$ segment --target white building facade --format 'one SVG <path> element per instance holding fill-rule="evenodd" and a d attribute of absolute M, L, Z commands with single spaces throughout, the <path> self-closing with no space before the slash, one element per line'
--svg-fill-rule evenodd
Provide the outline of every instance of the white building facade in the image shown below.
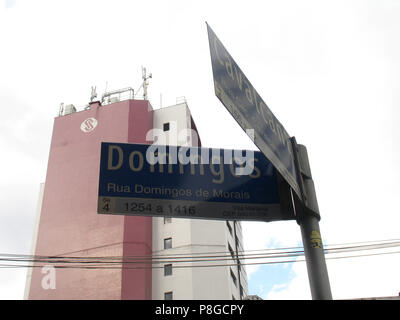
<path fill-rule="evenodd" d="M 247 275 L 244 267 L 238 257 L 243 250 L 242 238 L 242 230 L 240 222 L 197 219 L 169 218 L 153 218 L 153 256 L 155 261 L 160 260 L 160 264 L 155 264 L 152 274 L 152 296 L 153 300 L 174 299 L 212 299 L 239 300 L 246 297 L 248 290 Z M 184 146 L 199 146 L 197 131 L 186 102 L 175 105 L 154 111 L 154 128 L 164 131 L 166 138 L 166 144 Z"/>

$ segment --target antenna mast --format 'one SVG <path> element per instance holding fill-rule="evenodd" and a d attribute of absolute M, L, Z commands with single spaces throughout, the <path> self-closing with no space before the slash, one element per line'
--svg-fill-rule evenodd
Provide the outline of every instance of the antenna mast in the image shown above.
<path fill-rule="evenodd" d="M 97 98 L 96 85 L 94 88 L 92 85 L 91 90 L 91 96 L 90 100 L 92 103 L 94 99 Z"/>
<path fill-rule="evenodd" d="M 152 74 L 150 73 L 147 77 L 146 71 L 146 67 L 145 69 L 142 65 L 142 74 L 143 84 L 142 82 L 143 90 L 143 96 L 144 100 L 148 100 L 147 92 L 147 88 L 149 84 L 148 79 L 152 78 Z"/>
<path fill-rule="evenodd" d="M 58 116 L 62 116 L 64 111 L 64 103 L 61 103 L 60 105 L 59 112 Z"/>

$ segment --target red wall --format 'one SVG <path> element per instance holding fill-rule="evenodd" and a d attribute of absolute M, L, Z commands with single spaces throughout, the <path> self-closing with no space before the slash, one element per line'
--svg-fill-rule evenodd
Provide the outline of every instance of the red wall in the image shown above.
<path fill-rule="evenodd" d="M 145 139 L 147 131 L 153 127 L 152 111 L 147 101 L 128 100 L 101 107 L 93 103 L 91 109 L 55 118 L 50 150 L 43 202 L 35 255 L 70 256 L 138 256 L 151 255 L 152 247 L 152 220 L 148 217 L 134 217 L 103 215 L 97 214 L 97 205 L 100 147 L 101 141 L 148 143 Z M 44 274 L 40 273 L 42 268 L 38 267 L 33 269 L 29 299 L 151 299 L 151 269 L 113 269 L 109 270 L 95 269 L 56 269 L 56 289 L 43 289 L 41 284 Z M 90 117 L 97 119 L 98 125 L 93 131 L 86 133 L 80 130 L 81 122 Z"/>

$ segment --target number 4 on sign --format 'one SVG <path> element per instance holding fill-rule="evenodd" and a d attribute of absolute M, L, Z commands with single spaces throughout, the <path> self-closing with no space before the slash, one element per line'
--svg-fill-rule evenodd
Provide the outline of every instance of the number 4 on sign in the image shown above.
<path fill-rule="evenodd" d="M 107 213 L 110 209 L 110 199 L 106 199 L 108 198 L 104 199 L 103 200 L 103 210 L 107 211 Z"/>

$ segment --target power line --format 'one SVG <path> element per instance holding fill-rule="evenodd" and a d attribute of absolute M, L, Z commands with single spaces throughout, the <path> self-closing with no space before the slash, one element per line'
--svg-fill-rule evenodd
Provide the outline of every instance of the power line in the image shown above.
<path fill-rule="evenodd" d="M 151 260 L 156 261 L 186 259 L 194 259 L 198 260 L 201 258 L 209 258 L 214 259 L 228 257 L 233 254 L 230 252 L 207 252 L 202 255 L 198 254 L 187 255 L 186 253 L 181 254 L 177 253 L 173 254 L 157 255 L 133 256 L 73 256 L 50 256 L 32 255 L 10 254 L 0 254 L 1 260 L 9 260 L 13 259 L 21 261 L 29 261 L 38 262 L 42 261 L 53 262 L 61 262 L 65 260 L 69 260 L 75 262 L 79 262 L 79 260 L 121 260 L 122 262 L 126 262 L 130 260 Z M 290 254 L 303 253 L 303 250 L 291 251 L 284 251 L 291 248 L 277 248 L 275 249 L 263 249 L 263 252 L 257 253 L 246 253 L 248 252 L 252 252 L 252 250 L 244 251 L 240 251 L 234 254 L 236 259 L 238 255 L 242 259 L 249 258 L 262 258 L 265 256 L 278 256 L 284 254 Z M 350 251 L 369 250 L 400 246 L 400 241 L 395 242 L 377 243 L 367 245 L 355 246 L 344 246 L 327 249 L 325 249 L 326 253 L 330 253 Z M 273 250 L 282 250 L 275 252 L 268 252 Z"/>
<path fill-rule="evenodd" d="M 275 249 L 268 249 L 261 253 L 245 253 L 255 251 L 251 250 L 247 251 L 242 251 L 240 255 L 228 253 L 221 255 L 210 254 L 206 255 L 166 255 L 164 256 L 158 255 L 122 257 L 115 256 L 111 257 L 100 256 L 96 257 L 45 256 L 29 255 L 7 254 L 0 254 L 0 261 L 6 262 L 15 264 L 0 264 L 0 268 L 37 267 L 41 267 L 46 264 L 51 264 L 57 268 L 75 268 L 94 269 L 125 268 L 131 269 L 144 268 L 163 268 L 163 266 L 155 266 L 162 264 L 173 263 L 175 268 L 192 267 L 237 266 L 237 262 L 230 264 L 226 262 L 237 260 L 238 256 L 240 260 L 254 260 L 271 259 L 275 261 L 244 262 L 240 265 L 254 265 L 297 262 L 305 260 L 298 260 L 297 257 L 305 255 L 302 250 L 296 250 L 288 251 L 287 248 L 279 248 Z M 347 253 L 356 251 L 375 250 L 398 247 L 400 246 L 400 241 L 386 240 L 381 240 L 374 242 L 370 241 L 357 243 L 367 243 L 369 244 L 355 246 L 343 245 L 325 250 L 328 256 L 339 253 Z M 397 251 L 394 252 L 386 252 L 347 256 L 331 257 L 327 257 L 327 259 L 339 259 L 398 253 Z M 277 260 L 275 259 L 292 258 L 289 260 Z M 190 265 L 182 265 L 182 263 L 190 263 Z M 131 267 L 136 264 L 145 266 L 139 266 Z M 221 264 L 216 264 L 224 261 L 227 263 Z M 281 250 L 276 252 L 269 251 Z M 200 263 L 209 263 L 205 265 Z M 290 247 L 296 249 L 298 247 Z"/>
<path fill-rule="evenodd" d="M 100 259 L 121 260 L 138 259 L 136 260 L 145 259 L 158 259 L 162 260 L 164 259 L 205 258 L 209 257 L 212 258 L 225 257 L 231 255 L 231 252 L 227 251 L 207 251 L 209 252 L 193 253 L 187 257 L 187 253 L 161 254 L 126 256 L 72 256 L 56 255 L 52 256 L 36 255 L 20 254 L 0 253 L 0 257 L 7 257 L 19 259 L 71 259 L 75 260 L 84 259 Z M 325 253 L 332 253 L 339 250 L 352 250 L 375 249 L 387 247 L 394 247 L 400 245 L 400 239 L 392 239 L 388 240 L 383 240 L 348 243 L 329 245 L 325 245 Z M 302 252 L 304 250 L 290 251 L 286 251 L 293 249 L 301 249 L 304 247 L 282 247 L 280 248 L 274 248 L 251 250 L 238 250 L 237 254 L 239 257 L 263 255 L 268 254 L 272 255 L 274 254 Z M 350 244 L 360 244 L 362 243 L 370 243 L 363 245 L 355 246 Z M 277 252 L 269 252 L 271 251 L 279 251 Z M 257 253 L 249 253 L 251 252 L 259 252 Z"/>
<path fill-rule="evenodd" d="M 71 269 L 127 269 L 162 269 L 164 266 L 142 266 L 138 267 L 120 266 L 113 266 L 103 265 L 99 266 L 75 265 L 71 266 L 65 265 L 55 265 L 54 268 L 66 269 L 70 268 Z M 400 251 L 395 251 L 391 252 L 375 253 L 360 255 L 343 256 L 335 257 L 328 257 L 325 259 L 329 260 L 364 257 L 373 256 L 392 254 L 396 254 L 400 253 Z M 286 260 L 263 262 L 243 263 L 240 265 L 258 265 L 279 264 L 286 263 L 305 262 L 305 258 L 300 260 Z M 209 267 L 220 267 L 237 266 L 237 263 L 233 263 L 231 264 L 219 264 L 197 265 L 177 265 L 173 268 L 186 268 Z M 42 267 L 45 265 L 12 265 L 0 264 L 0 268 L 31 268 Z"/>

